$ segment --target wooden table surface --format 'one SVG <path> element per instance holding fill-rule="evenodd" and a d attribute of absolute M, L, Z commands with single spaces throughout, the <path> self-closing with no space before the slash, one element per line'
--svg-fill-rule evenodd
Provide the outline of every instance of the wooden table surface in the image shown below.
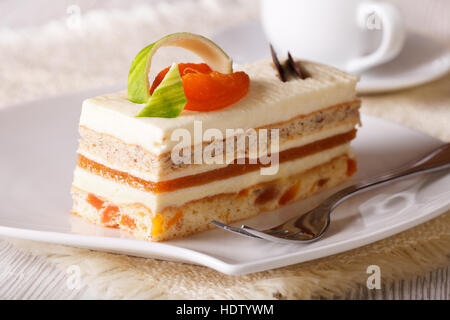
<path fill-rule="evenodd" d="M 69 289 L 67 284 L 69 280 L 69 275 L 58 269 L 45 259 L 22 251 L 17 249 L 5 241 L 0 241 L 0 299 L 92 299 L 99 298 L 85 286 L 79 289 L 73 290 Z M 429 272 L 426 276 L 408 280 L 398 280 L 387 286 L 382 284 L 381 289 L 368 290 L 366 286 L 361 286 L 353 290 L 343 297 L 334 297 L 338 299 L 377 300 L 383 299 L 402 300 L 416 300 L 423 299 L 450 300 L 450 282 L 449 273 L 450 267 Z"/>

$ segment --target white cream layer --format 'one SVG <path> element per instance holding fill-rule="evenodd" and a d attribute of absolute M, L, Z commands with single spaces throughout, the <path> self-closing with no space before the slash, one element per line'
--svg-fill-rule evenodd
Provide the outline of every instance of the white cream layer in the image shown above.
<path fill-rule="evenodd" d="M 117 204 L 136 203 L 140 203 L 146 206 L 154 213 L 160 212 L 165 208 L 171 206 L 179 206 L 190 201 L 219 194 L 228 193 L 235 193 L 241 190 L 260 183 L 266 182 L 299 173 L 327 162 L 338 156 L 351 153 L 351 149 L 349 144 L 345 144 L 312 155 L 291 161 L 281 163 L 277 174 L 273 175 L 261 175 L 259 170 L 234 177 L 224 180 L 215 181 L 203 185 L 176 190 L 172 192 L 168 192 L 156 194 L 139 190 L 124 184 L 114 182 L 91 173 L 79 167 L 75 169 L 73 185 L 83 190 L 108 199 Z"/>
<path fill-rule="evenodd" d="M 250 86 L 248 94 L 236 104 L 223 109 L 211 112 L 199 112 L 184 110 L 179 117 L 170 119 L 162 118 L 135 118 L 144 105 L 129 102 L 126 92 L 113 93 L 85 100 L 82 109 L 80 124 L 95 131 L 108 134 L 118 138 L 126 143 L 138 145 L 157 155 L 170 151 L 178 142 L 171 139 L 173 131 L 181 128 L 188 130 L 193 138 L 194 120 L 201 121 L 203 131 L 210 129 L 219 129 L 225 137 L 226 129 L 243 128 L 241 129 L 256 128 L 289 120 L 297 116 L 307 114 L 327 107 L 354 100 L 356 96 L 354 90 L 359 77 L 353 75 L 349 75 L 331 67 L 309 62 L 302 62 L 303 66 L 312 77 L 302 80 L 295 79 L 283 83 L 278 78 L 270 60 L 266 60 L 237 68 L 246 72 L 251 77 Z"/>
<path fill-rule="evenodd" d="M 186 176 L 192 175 L 225 167 L 228 165 L 226 164 L 214 164 L 196 165 L 190 166 L 184 169 L 169 172 L 160 168 L 152 172 L 148 171 L 147 172 L 127 167 L 123 167 L 112 164 L 99 157 L 79 148 L 78 153 L 89 159 L 112 169 L 123 172 L 127 172 L 133 176 L 140 178 L 147 181 L 156 182 L 170 180 Z M 353 130 L 354 124 L 350 122 L 348 123 L 344 123 L 334 127 L 328 127 L 308 135 L 298 137 L 298 138 L 286 140 L 280 142 L 279 151 L 281 152 L 285 150 L 302 146 L 324 139 Z"/>

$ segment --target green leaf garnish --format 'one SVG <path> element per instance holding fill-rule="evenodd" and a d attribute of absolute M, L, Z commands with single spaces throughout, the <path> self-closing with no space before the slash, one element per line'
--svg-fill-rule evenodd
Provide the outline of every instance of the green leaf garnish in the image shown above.
<path fill-rule="evenodd" d="M 128 76 L 128 99 L 135 103 L 146 103 L 150 97 L 150 86 L 148 78 L 152 57 L 159 48 L 165 46 L 178 46 L 196 53 L 200 57 L 214 70 L 223 73 L 233 73 L 232 61 L 220 47 L 210 40 L 202 36 L 190 33 L 178 33 L 170 34 L 151 44 L 140 51 L 133 61 Z"/>
<path fill-rule="evenodd" d="M 174 63 L 169 70 L 160 84 L 155 90 L 146 104 L 137 117 L 151 117 L 174 118 L 180 114 L 187 102 L 178 65 Z"/>

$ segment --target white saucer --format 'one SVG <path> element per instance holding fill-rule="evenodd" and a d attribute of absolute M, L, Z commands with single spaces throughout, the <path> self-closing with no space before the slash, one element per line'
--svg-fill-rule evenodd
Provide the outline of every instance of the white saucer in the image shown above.
<path fill-rule="evenodd" d="M 109 87 L 82 92 L 28 103 L 0 110 L 0 206 L 0 235 L 80 247 L 138 256 L 180 261 L 203 265 L 227 274 L 241 274 L 271 269 L 327 256 L 362 246 L 397 233 L 429 220 L 450 209 L 450 171 L 417 177 L 365 193 L 342 204 L 333 214 L 330 229 L 323 239 L 311 244 L 280 244 L 261 240 L 246 238 L 217 229 L 210 230 L 181 239 L 158 243 L 135 240 L 126 233 L 113 229 L 92 225 L 69 213 L 71 206 L 70 187 L 76 162 L 76 152 L 78 141 L 77 129 L 82 99 L 122 89 Z M 443 143 L 407 128 L 380 119 L 362 116 L 363 127 L 358 131 L 358 138 L 352 143 L 358 158 L 358 171 L 349 183 L 386 172 L 422 155 Z M 258 228 L 265 228 L 276 225 L 313 207 L 334 191 L 331 190 L 287 206 L 280 210 L 264 213 L 243 223 Z"/>
<path fill-rule="evenodd" d="M 434 40 L 415 34 L 408 34 L 406 40 L 405 46 L 399 56 L 393 60 L 381 66 L 366 71 L 361 74 L 361 80 L 358 84 L 357 89 L 358 93 L 376 93 L 392 91 L 411 87 L 429 82 L 438 78 L 450 71 L 450 50 Z M 211 38 L 222 47 L 233 59 L 235 63 L 240 64 L 249 63 L 264 58 L 270 58 L 268 46 L 268 42 L 265 37 L 261 26 L 258 20 L 223 30 Z"/>

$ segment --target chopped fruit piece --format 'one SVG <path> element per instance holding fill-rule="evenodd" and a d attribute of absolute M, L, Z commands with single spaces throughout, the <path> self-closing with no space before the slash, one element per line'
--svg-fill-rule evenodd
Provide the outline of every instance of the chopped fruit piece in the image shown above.
<path fill-rule="evenodd" d="M 347 161 L 347 174 L 348 176 L 352 176 L 357 170 L 357 164 L 355 160 L 350 158 Z"/>
<path fill-rule="evenodd" d="M 152 221 L 153 226 L 152 227 L 152 236 L 155 237 L 164 233 L 174 225 L 182 218 L 183 214 L 184 213 L 180 210 L 181 211 L 177 211 L 175 215 L 167 222 L 167 226 L 163 225 L 165 224 L 165 220 L 164 219 L 160 214 L 156 214 Z"/>
<path fill-rule="evenodd" d="M 191 63 L 179 63 L 178 66 L 181 77 L 189 73 L 209 73 L 213 71 L 211 69 L 207 64 L 203 63 L 199 64 Z M 154 91 L 159 85 L 162 81 L 169 70 L 170 68 L 169 66 L 158 73 L 153 82 L 150 91 L 150 95 L 152 95 Z"/>
<path fill-rule="evenodd" d="M 269 186 L 262 190 L 262 191 L 255 200 L 255 204 L 258 205 L 262 205 L 275 199 L 277 196 L 279 192 L 274 186 L 270 185 Z"/>
<path fill-rule="evenodd" d="M 248 196 L 249 192 L 249 190 L 250 189 L 246 188 L 244 189 L 243 189 L 238 193 L 240 197 L 241 196 Z"/>
<path fill-rule="evenodd" d="M 137 229 L 136 228 L 135 220 L 127 215 L 122 215 L 120 223 L 122 226 L 126 226 L 127 227 L 131 230 Z"/>
<path fill-rule="evenodd" d="M 284 205 L 293 200 L 296 196 L 300 187 L 300 182 L 298 182 L 286 190 L 279 200 L 279 204 L 282 205 Z"/>
<path fill-rule="evenodd" d="M 323 178 L 318 181 L 318 186 L 319 188 L 324 186 L 329 180 L 329 178 Z"/>
<path fill-rule="evenodd" d="M 109 226 L 116 226 L 117 224 L 117 219 L 119 211 L 119 208 L 116 206 L 109 205 L 103 212 L 101 218 L 101 223 L 102 223 Z"/>
<path fill-rule="evenodd" d="M 151 233 L 153 237 L 160 235 L 164 233 L 164 219 L 160 214 L 156 214 L 152 221 L 153 226 L 152 227 L 152 231 Z"/>
<path fill-rule="evenodd" d="M 181 219 L 183 215 L 183 213 L 180 209 L 168 222 L 167 226 L 167 230 L 169 229 Z M 165 227 L 164 230 L 165 232 Z"/>
<path fill-rule="evenodd" d="M 87 202 L 92 205 L 92 206 L 98 210 L 99 209 L 103 207 L 104 201 L 95 196 L 94 194 L 90 193 L 87 198 Z"/>
<path fill-rule="evenodd" d="M 182 79 L 185 94 L 188 101 L 185 107 L 186 110 L 201 111 L 211 111 L 224 108 L 242 99 L 248 93 L 250 78 L 245 72 L 237 72 L 230 74 L 224 74 L 214 71 L 208 74 L 196 73 L 190 73 L 183 76 Z"/>

